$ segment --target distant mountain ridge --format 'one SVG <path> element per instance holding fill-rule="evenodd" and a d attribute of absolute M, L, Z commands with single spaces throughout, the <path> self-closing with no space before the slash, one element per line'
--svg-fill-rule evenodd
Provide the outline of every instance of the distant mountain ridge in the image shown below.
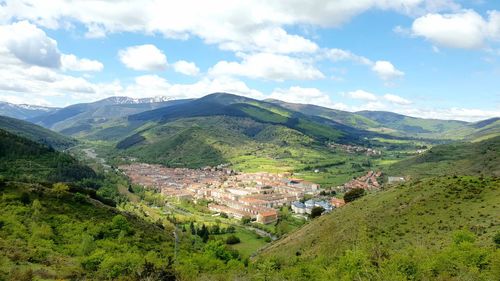
<path fill-rule="evenodd" d="M 0 115 L 6 116 L 18 119 L 26 120 L 27 119 L 33 118 L 40 115 L 49 113 L 59 109 L 54 107 L 47 107 L 34 105 L 24 104 L 14 104 L 0 101 Z"/>
<path fill-rule="evenodd" d="M 90 103 L 84 103 L 72 105 L 58 110 L 29 119 L 29 121 L 40 125 L 69 135 L 73 135 L 85 131 L 91 130 L 93 126 L 110 120 L 119 118 L 154 109 L 172 104 L 182 103 L 184 100 L 171 100 L 167 97 L 160 96 L 158 97 L 136 99 L 127 97 L 112 97 Z"/>
<path fill-rule="evenodd" d="M 102 125 L 121 118 L 126 118 L 131 122 L 139 123 L 148 120 L 160 121 L 171 118 L 224 115 L 247 116 L 249 111 L 270 111 L 272 116 L 273 111 L 288 111 L 286 118 L 293 121 L 295 117 L 311 120 L 339 130 L 347 130 L 351 133 L 355 132 L 359 135 L 367 131 L 396 137 L 453 140 L 467 139 L 471 140 L 489 138 L 500 134 L 500 117 L 474 122 L 418 118 L 390 112 L 380 111 L 367 111 L 351 112 L 339 110 L 308 104 L 300 104 L 271 99 L 263 100 L 258 100 L 227 93 L 214 93 L 198 99 L 190 99 L 174 100 L 166 96 L 160 96 L 147 98 L 111 97 L 91 103 L 81 103 L 58 109 L 54 108 L 42 108 L 26 106 L 17 106 L 18 113 L 4 114 L 8 116 L 15 115 L 20 119 L 24 119 L 67 135 L 84 136 L 94 131 Z M 19 110 L 37 109 L 36 114 L 31 111 L 24 113 Z M 260 109 L 255 108 L 256 104 L 260 105 Z M 272 122 L 277 120 L 266 120 Z"/>

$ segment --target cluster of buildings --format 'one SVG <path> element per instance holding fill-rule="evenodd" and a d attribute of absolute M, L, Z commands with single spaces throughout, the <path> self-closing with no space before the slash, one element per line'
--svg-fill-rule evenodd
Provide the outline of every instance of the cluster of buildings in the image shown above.
<path fill-rule="evenodd" d="M 323 213 L 330 213 L 333 209 L 341 207 L 346 204 L 344 200 L 339 198 L 334 197 L 329 200 L 313 199 L 308 200 L 304 202 L 298 201 L 292 202 L 291 208 L 294 213 L 303 215 L 307 214 L 311 214 L 314 207 L 320 207 L 324 210 Z"/>
<path fill-rule="evenodd" d="M 302 198 L 307 194 L 314 195 L 319 194 L 319 185 L 299 179 L 290 178 L 285 174 L 255 173 L 237 173 L 224 167 L 197 169 L 175 168 L 168 168 L 158 165 L 139 163 L 121 166 L 118 168 L 131 179 L 132 183 L 139 184 L 154 189 L 168 197 L 193 200 L 205 199 L 211 201 L 208 207 L 211 211 L 225 213 L 229 216 L 237 218 L 249 217 L 249 218 L 265 224 L 274 222 L 279 218 L 276 208 L 289 204 Z"/>
<path fill-rule="evenodd" d="M 359 188 L 367 190 L 379 189 L 380 188 L 380 184 L 377 180 L 382 176 L 382 172 L 378 171 L 379 172 L 369 171 L 367 174 L 360 177 L 354 179 L 337 188 L 343 191 L 348 191 L 352 189 Z"/>
<path fill-rule="evenodd" d="M 335 148 L 343 150 L 349 153 L 363 153 L 368 156 L 377 156 L 382 154 L 383 153 L 379 150 L 374 149 L 360 146 L 343 144 L 340 144 L 332 142 L 327 145 L 331 148 Z"/>

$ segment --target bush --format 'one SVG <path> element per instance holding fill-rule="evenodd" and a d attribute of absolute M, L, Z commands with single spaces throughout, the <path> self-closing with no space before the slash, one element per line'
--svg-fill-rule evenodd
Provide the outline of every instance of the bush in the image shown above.
<path fill-rule="evenodd" d="M 252 221 L 250 217 L 248 216 L 244 216 L 243 218 L 242 216 L 241 223 L 244 224 L 248 224 Z"/>
<path fill-rule="evenodd" d="M 22 204 L 27 205 L 31 203 L 30 197 L 29 193 L 25 192 L 24 191 L 21 195 L 20 199 L 21 203 L 24 203 Z"/>
<path fill-rule="evenodd" d="M 361 188 L 355 188 L 345 193 L 344 198 L 345 202 L 347 203 L 356 200 L 365 195 L 365 190 Z"/>
<path fill-rule="evenodd" d="M 324 208 L 320 206 L 316 206 L 312 208 L 310 217 L 313 218 L 315 218 L 321 216 L 324 211 Z"/>
<path fill-rule="evenodd" d="M 238 237 L 234 235 L 231 235 L 226 238 L 226 244 L 231 245 L 237 244 L 241 242 L 239 237 Z"/>
<path fill-rule="evenodd" d="M 493 240 L 497 247 L 500 247 L 500 232 L 497 232 L 495 236 L 494 235 Z"/>

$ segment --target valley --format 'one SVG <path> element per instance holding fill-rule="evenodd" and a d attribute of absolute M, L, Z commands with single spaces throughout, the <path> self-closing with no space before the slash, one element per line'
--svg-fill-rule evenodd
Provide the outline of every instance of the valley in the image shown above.
<path fill-rule="evenodd" d="M 261 101 L 223 93 L 217 93 L 193 100 L 153 101 L 154 105 L 118 98 L 69 108 L 79 108 L 78 114 L 68 114 L 67 107 L 31 120 L 48 128 L 15 119 L 0 122 L 1 144 L 0 186 L 3 216 L 0 222 L 0 249 L 8 254 L 2 258 L 0 277 L 46 279 L 67 278 L 141 280 L 146 277 L 152 280 L 348 280 L 415 280 L 446 279 L 455 276 L 472 276 L 473 280 L 493 280 L 497 269 L 499 221 L 497 216 L 500 166 L 497 120 L 473 123 L 400 117 L 384 113 L 352 113 L 275 101 Z M 459 141 L 449 136 L 458 130 L 470 134 Z M 110 108 L 126 111 L 112 115 L 105 113 Z M 99 220 L 93 226 L 91 220 L 97 216 Z M 59 120 L 53 124 L 42 120 Z M 61 268 L 61 259 L 68 266 Z M 458 271 L 448 271 L 451 265 Z"/>

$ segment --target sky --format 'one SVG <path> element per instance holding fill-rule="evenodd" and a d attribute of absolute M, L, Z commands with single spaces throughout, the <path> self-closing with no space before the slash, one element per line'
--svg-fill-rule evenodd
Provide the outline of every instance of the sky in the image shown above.
<path fill-rule="evenodd" d="M 227 92 L 259 99 L 273 98 L 296 103 L 308 103 L 347 111 L 370 110 L 385 110 L 418 117 L 473 121 L 500 116 L 500 1 L 472 0 L 272 0 L 235 1 L 231 0 L 192 1 L 146 0 L 138 1 L 104 0 L 0 0 L 0 100 L 12 103 L 61 107 L 77 103 L 94 101 L 112 96 L 146 97 L 165 96 L 175 99 L 200 97 L 215 92 Z"/>

